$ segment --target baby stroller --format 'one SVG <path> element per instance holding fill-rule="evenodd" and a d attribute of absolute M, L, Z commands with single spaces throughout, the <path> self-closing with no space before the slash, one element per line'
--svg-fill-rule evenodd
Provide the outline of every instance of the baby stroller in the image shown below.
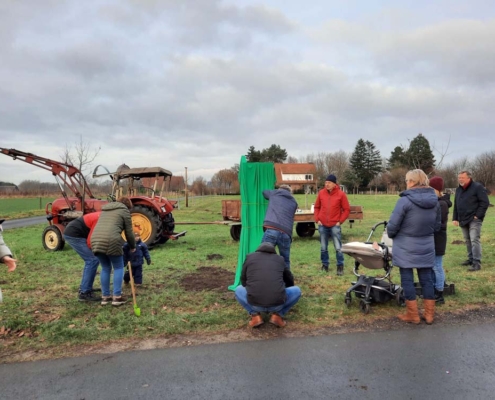
<path fill-rule="evenodd" d="M 383 303 L 391 300 L 395 300 L 398 306 L 404 306 L 404 300 L 402 287 L 393 283 L 390 278 L 392 266 L 392 241 L 387 235 L 386 231 L 387 221 L 377 223 L 373 226 L 366 242 L 350 242 L 342 246 L 342 253 L 349 255 L 355 259 L 354 273 L 358 279 L 352 285 L 346 292 L 345 297 L 345 302 L 348 307 L 351 305 L 352 301 L 351 293 L 354 292 L 355 296 L 361 299 L 359 305 L 360 310 L 365 314 L 369 313 L 371 304 L 376 303 Z M 359 274 L 359 270 L 360 264 L 369 269 L 378 270 L 382 269 L 386 272 L 384 276 L 376 277 Z M 383 224 L 384 229 L 380 243 L 370 241 L 376 229 Z"/>

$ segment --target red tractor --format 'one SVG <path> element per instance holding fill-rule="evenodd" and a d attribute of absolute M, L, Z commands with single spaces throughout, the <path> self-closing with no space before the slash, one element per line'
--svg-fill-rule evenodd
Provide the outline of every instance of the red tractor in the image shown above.
<path fill-rule="evenodd" d="M 186 231 L 179 233 L 174 233 L 175 223 L 172 213 L 176 202 L 167 200 L 163 195 L 166 180 L 173 176 L 170 171 L 158 167 L 130 169 L 126 166 L 121 166 L 117 172 L 102 174 L 111 176 L 113 183 L 112 192 L 107 200 L 98 199 L 94 197 L 82 173 L 74 166 L 64 163 L 48 159 L 14 149 L 0 148 L 2 153 L 11 157 L 50 171 L 55 178 L 59 186 L 63 197 L 47 204 L 45 210 L 49 224 L 44 230 L 42 236 L 42 242 L 45 249 L 51 251 L 58 251 L 63 249 L 65 242 L 62 235 L 68 223 L 84 214 L 100 211 L 103 205 L 123 195 L 128 196 L 133 204 L 131 211 L 134 230 L 140 232 L 142 240 L 150 247 L 185 235 Z M 143 178 L 151 178 L 154 182 L 153 187 L 135 187 L 133 183 Z M 157 193 L 157 182 L 161 180 L 161 191 Z M 120 185 L 121 181 L 127 182 L 126 190 Z M 72 198 L 68 196 L 66 190 L 70 190 L 73 194 Z M 93 177 L 102 176 L 96 174 L 98 167 L 96 167 Z M 139 191 L 146 191 L 141 196 Z"/>

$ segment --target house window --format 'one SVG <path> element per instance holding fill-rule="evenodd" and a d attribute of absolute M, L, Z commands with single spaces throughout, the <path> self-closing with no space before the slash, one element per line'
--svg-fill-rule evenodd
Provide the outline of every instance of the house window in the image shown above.
<path fill-rule="evenodd" d="M 312 182 L 313 178 L 313 175 L 311 174 L 306 174 L 305 177 L 306 180 L 311 180 Z"/>

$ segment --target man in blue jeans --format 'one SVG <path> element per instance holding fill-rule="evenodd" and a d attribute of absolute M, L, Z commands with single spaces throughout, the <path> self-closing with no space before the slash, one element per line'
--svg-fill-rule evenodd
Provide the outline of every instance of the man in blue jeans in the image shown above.
<path fill-rule="evenodd" d="M 341 226 L 349 216 L 350 212 L 350 206 L 346 194 L 342 191 L 337 183 L 336 175 L 330 174 L 326 179 L 324 188 L 318 193 L 314 208 L 314 219 L 318 226 L 318 230 L 320 235 L 322 271 L 328 272 L 329 262 L 328 245 L 329 239 L 332 239 L 336 253 L 337 271 L 337 275 L 343 275 L 344 257 L 341 251 L 342 244 L 341 241 Z"/>
<path fill-rule="evenodd" d="M 298 206 L 296 201 L 292 195 L 290 186 L 286 185 L 281 185 L 277 190 L 264 190 L 263 195 L 269 202 L 263 225 L 265 231 L 261 242 L 268 242 L 278 247 L 280 255 L 284 258 L 286 266 L 290 270 L 290 250 L 292 239 L 292 235 L 294 220 L 294 216 Z"/>
<path fill-rule="evenodd" d="M 269 322 L 278 327 L 283 327 L 287 324 L 283 318 L 286 314 L 297 302 L 302 294 L 300 288 L 294 285 L 294 279 L 292 273 L 285 265 L 284 259 L 276 253 L 274 245 L 270 243 L 262 243 L 255 252 L 248 254 L 242 268 L 241 275 L 241 285 L 236 288 L 235 292 L 235 296 L 237 300 L 250 315 L 249 327 L 253 328 L 262 325 L 264 321 L 261 315 L 261 312 L 272 313 Z"/>

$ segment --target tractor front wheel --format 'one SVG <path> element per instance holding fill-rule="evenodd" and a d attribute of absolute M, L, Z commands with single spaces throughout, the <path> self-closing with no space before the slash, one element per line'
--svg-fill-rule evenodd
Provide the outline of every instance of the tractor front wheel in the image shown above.
<path fill-rule="evenodd" d="M 160 224 L 158 216 L 154 211 L 150 209 L 140 205 L 136 205 L 130 210 L 132 221 L 133 230 L 136 232 L 139 232 L 142 241 L 150 248 L 158 241 L 158 237 L 160 233 Z"/>
<path fill-rule="evenodd" d="M 45 228 L 42 235 L 42 243 L 45 250 L 52 251 L 60 251 L 64 248 L 65 242 L 62 236 L 62 234 L 58 227 L 52 225 Z"/>

